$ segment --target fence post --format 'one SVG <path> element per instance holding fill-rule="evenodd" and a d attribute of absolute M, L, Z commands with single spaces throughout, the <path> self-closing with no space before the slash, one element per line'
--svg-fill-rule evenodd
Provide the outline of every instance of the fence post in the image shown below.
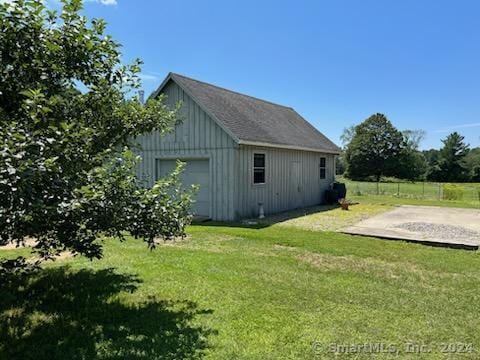
<path fill-rule="evenodd" d="M 376 194 L 379 195 L 379 181 L 377 181 L 376 186 Z"/>
<path fill-rule="evenodd" d="M 442 184 L 438 183 L 438 200 L 441 200 L 441 185 Z"/>
<path fill-rule="evenodd" d="M 397 196 L 400 197 L 400 181 L 397 185 Z"/>
<path fill-rule="evenodd" d="M 425 181 L 423 181 L 422 197 L 424 200 L 425 196 Z"/>

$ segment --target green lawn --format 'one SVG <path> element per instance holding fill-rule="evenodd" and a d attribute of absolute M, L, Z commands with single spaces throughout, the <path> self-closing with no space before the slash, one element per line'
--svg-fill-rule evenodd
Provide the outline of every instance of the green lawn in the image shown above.
<path fill-rule="evenodd" d="M 365 219 L 392 209 L 395 207 L 390 202 L 378 203 L 372 203 L 363 201 L 350 206 L 350 211 L 344 211 L 337 205 L 322 205 L 290 211 L 278 214 L 270 215 L 260 222 L 263 225 L 272 225 L 284 227 L 293 227 L 306 230 L 319 231 L 336 231 L 353 225 Z"/>
<path fill-rule="evenodd" d="M 354 202 L 358 202 L 362 204 L 368 204 L 371 206 L 388 206 L 411 205 L 428 206 L 451 207 L 467 208 L 480 209 L 480 203 L 472 201 L 439 200 L 403 197 L 398 197 L 390 195 L 378 195 L 362 194 L 364 195 L 347 194 L 348 199 Z"/>
<path fill-rule="evenodd" d="M 420 245 L 350 236 L 332 232 L 313 231 L 277 224 L 256 229 L 212 224 L 212 226 L 191 226 L 186 241 L 159 246 L 155 251 L 148 251 L 143 243 L 131 239 L 122 243 L 112 240 L 106 240 L 104 260 L 94 261 L 74 258 L 56 262 L 28 280 L 15 280 L 0 287 L 0 359 L 188 359 L 205 357 L 209 359 L 288 359 L 333 358 L 327 346 L 332 343 L 347 344 L 372 343 L 396 344 L 403 351 L 403 344 L 410 342 L 432 346 L 432 352 L 420 354 L 414 358 L 439 358 L 438 346 L 444 343 L 472 344 L 480 352 L 480 254 L 476 252 L 427 247 Z M 316 355 L 312 349 L 312 341 L 322 345 Z M 465 358 L 478 358 L 478 353 L 466 353 Z M 370 358 L 369 354 L 355 354 L 354 358 Z M 379 354 L 376 358 L 389 358 L 389 354 Z M 0 257 L 12 252 L 2 251 Z"/>
<path fill-rule="evenodd" d="M 398 181 L 394 182 L 380 182 L 377 186 L 377 182 L 354 181 L 338 176 L 337 180 L 346 184 L 348 192 L 347 197 L 372 203 L 381 203 L 408 204 L 417 205 L 419 204 L 437 206 L 461 207 L 480 208 L 480 183 L 454 183 L 457 187 L 461 188 L 461 199 L 455 200 L 443 200 L 444 186 L 449 183 L 417 182 Z M 396 200 L 387 200 L 391 198 Z"/>

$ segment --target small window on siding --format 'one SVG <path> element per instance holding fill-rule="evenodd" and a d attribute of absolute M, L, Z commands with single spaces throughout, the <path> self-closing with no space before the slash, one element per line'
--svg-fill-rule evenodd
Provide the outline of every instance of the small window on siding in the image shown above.
<path fill-rule="evenodd" d="M 320 160 L 320 179 L 326 179 L 326 159 L 325 157 L 321 157 Z"/>
<path fill-rule="evenodd" d="M 265 154 L 254 153 L 254 157 L 253 176 L 253 183 L 256 184 L 264 184 L 265 182 Z"/>

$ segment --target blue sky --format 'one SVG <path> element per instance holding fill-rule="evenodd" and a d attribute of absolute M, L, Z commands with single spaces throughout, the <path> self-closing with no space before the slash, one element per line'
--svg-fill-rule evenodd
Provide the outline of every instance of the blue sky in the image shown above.
<path fill-rule="evenodd" d="M 147 0 L 91 0 L 85 4 L 85 13 L 89 16 L 106 18 L 109 32 L 122 45 L 125 62 L 137 57 L 144 59 L 143 76 L 147 95 L 156 88 L 170 70 L 254 96 L 293 107 L 320 130 L 338 143 L 343 128 L 360 122 L 375 112 L 384 112 L 399 129 L 423 129 L 428 133 L 422 148 L 439 147 L 442 139 L 451 131 L 459 131 L 473 147 L 480 144 L 480 1 L 403 0 L 399 1 L 373 0 L 298 1 L 264 0 L 181 1 Z"/>

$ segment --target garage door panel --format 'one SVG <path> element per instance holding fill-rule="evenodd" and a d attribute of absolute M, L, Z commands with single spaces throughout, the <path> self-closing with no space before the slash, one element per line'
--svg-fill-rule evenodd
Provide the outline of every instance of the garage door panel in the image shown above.
<path fill-rule="evenodd" d="M 205 173 L 206 166 L 208 171 L 208 160 L 186 160 L 188 169 L 189 169 L 189 172 L 194 173 Z"/>
<path fill-rule="evenodd" d="M 176 162 L 175 161 L 167 160 L 158 160 L 157 163 L 157 173 L 159 178 L 167 176 L 173 172 L 175 168 L 176 164 Z"/>
<path fill-rule="evenodd" d="M 203 184 L 204 186 L 208 186 L 209 178 L 209 174 L 192 173 L 188 172 L 187 173 L 188 169 L 187 169 L 185 174 L 182 174 L 182 179 L 184 184 L 186 185 L 199 184 Z"/>
<path fill-rule="evenodd" d="M 209 216 L 210 212 L 210 187 L 209 160 L 203 159 L 185 159 L 187 160 L 180 159 L 187 164 L 186 165 L 180 180 L 181 180 L 183 188 L 189 188 L 193 185 L 200 186 L 195 198 L 195 203 L 192 207 L 192 212 L 196 215 L 205 216 Z M 176 167 L 176 160 L 167 160 L 157 159 L 157 171 L 158 177 L 164 177 L 169 175 Z"/>

